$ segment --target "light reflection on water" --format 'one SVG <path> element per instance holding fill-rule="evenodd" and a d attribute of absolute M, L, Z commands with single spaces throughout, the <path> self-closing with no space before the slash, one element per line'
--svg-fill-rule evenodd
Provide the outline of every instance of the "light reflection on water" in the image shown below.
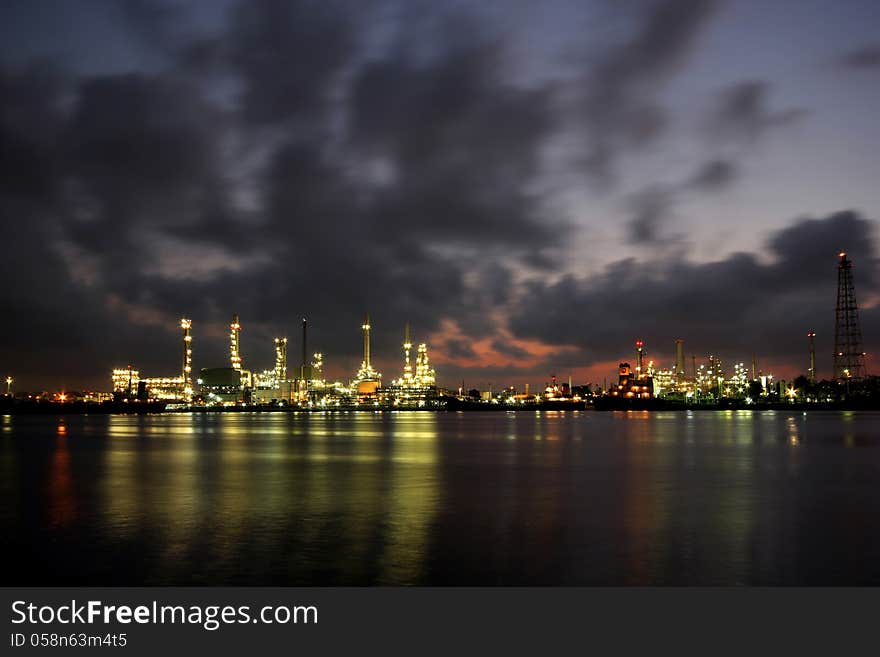
<path fill-rule="evenodd" d="M 877 447 L 880 413 L 692 412 L 554 413 L 455 413 L 175 414 L 152 416 L 3 417 L 0 460 L 3 544 L 18 559 L 20 583 L 188 584 L 716 584 L 880 583 L 880 567 L 873 546 L 880 544 L 880 460 Z"/>

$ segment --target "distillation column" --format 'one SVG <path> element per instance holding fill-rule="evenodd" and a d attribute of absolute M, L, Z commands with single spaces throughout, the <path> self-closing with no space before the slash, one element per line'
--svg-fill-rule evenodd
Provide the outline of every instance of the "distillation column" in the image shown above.
<path fill-rule="evenodd" d="M 287 380 L 287 337 L 277 337 L 274 339 L 275 345 L 275 372 L 276 386 L 279 386 Z"/>
<path fill-rule="evenodd" d="M 410 358 L 412 344 L 410 340 L 410 326 L 408 321 L 405 326 L 405 338 L 403 346 L 405 359 L 403 373 L 403 380 L 406 385 L 411 384 L 413 376 Z"/>
<path fill-rule="evenodd" d="M 240 354 L 240 337 L 241 327 L 238 314 L 233 314 L 232 321 L 230 325 L 230 350 L 231 364 L 232 368 L 240 371 L 242 368 L 242 360 Z"/>
<path fill-rule="evenodd" d="M 190 319 L 186 318 L 182 318 L 180 322 L 180 326 L 183 332 L 182 374 L 183 390 L 183 397 L 186 402 L 191 402 L 193 394 L 192 375 L 192 340 L 191 329 L 192 323 Z"/>

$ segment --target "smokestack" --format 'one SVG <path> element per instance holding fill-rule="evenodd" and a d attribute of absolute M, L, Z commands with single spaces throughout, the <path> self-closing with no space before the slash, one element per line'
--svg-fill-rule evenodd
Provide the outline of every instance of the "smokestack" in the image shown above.
<path fill-rule="evenodd" d="M 809 341 L 809 359 L 810 363 L 809 370 L 809 381 L 811 384 L 815 383 L 816 378 L 815 365 L 815 353 L 814 344 L 815 332 L 811 331 L 808 333 Z"/>
<path fill-rule="evenodd" d="M 302 318 L 302 341 L 301 364 L 301 379 L 306 379 L 307 357 L 307 318 Z"/>
<path fill-rule="evenodd" d="M 366 314 L 362 328 L 364 335 L 364 363 L 366 368 L 369 369 L 370 365 L 370 329 L 369 314 Z"/>
<path fill-rule="evenodd" d="M 683 380 L 685 377 L 685 359 L 683 347 L 684 341 L 681 339 L 675 339 L 676 351 L 676 376 L 679 380 Z"/>
<path fill-rule="evenodd" d="M 637 340 L 635 344 L 637 351 L 637 373 L 636 378 L 642 378 L 643 360 L 643 340 Z"/>

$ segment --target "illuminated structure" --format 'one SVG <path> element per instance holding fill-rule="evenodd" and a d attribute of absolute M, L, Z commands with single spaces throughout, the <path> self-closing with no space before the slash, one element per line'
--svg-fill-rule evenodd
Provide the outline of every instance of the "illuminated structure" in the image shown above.
<path fill-rule="evenodd" d="M 323 379 L 323 354 L 319 352 L 314 352 L 310 363 L 303 357 L 305 364 L 300 366 L 300 375 L 307 375 L 309 379 L 297 379 L 293 384 L 293 390 L 290 401 L 297 401 L 302 404 L 306 404 L 310 407 L 322 407 L 339 406 L 344 402 L 349 404 L 353 393 L 351 387 L 340 382 L 329 383 Z"/>
<path fill-rule="evenodd" d="M 811 331 L 807 334 L 809 341 L 809 361 L 810 363 L 808 373 L 808 379 L 811 384 L 816 383 L 815 358 L 815 348 L 814 344 L 815 332 Z"/>
<path fill-rule="evenodd" d="M 179 402 L 183 397 L 185 386 L 185 379 L 181 376 L 175 376 L 173 377 L 160 377 L 144 378 L 140 379 L 139 384 L 143 384 L 145 392 L 149 398 L 170 401 L 175 400 Z M 137 392 L 141 393 L 140 386 Z"/>
<path fill-rule="evenodd" d="M 559 400 L 570 399 L 572 395 L 571 379 L 566 383 L 559 384 L 556 375 L 552 373 L 550 384 L 546 385 L 544 391 L 544 397 L 548 400 Z M 511 389 L 509 396 L 515 396 L 515 390 Z"/>
<path fill-rule="evenodd" d="M 413 376 L 412 373 L 412 367 L 410 361 L 410 356 L 412 345 L 410 339 L 410 326 L 408 321 L 405 327 L 405 337 L 403 346 L 404 352 L 404 365 L 403 376 L 401 381 L 403 385 L 409 385 L 412 381 Z"/>
<path fill-rule="evenodd" d="M 193 398 L 192 365 L 192 321 L 185 317 L 179 321 L 179 326 L 182 331 L 182 348 L 179 374 L 175 376 L 141 378 L 138 370 L 134 370 L 130 364 L 127 368 L 118 368 L 113 370 L 111 374 L 114 395 L 121 396 L 127 399 L 155 399 L 191 403 Z"/>
<path fill-rule="evenodd" d="M 112 370 L 111 376 L 113 393 L 119 394 L 123 395 L 126 399 L 132 398 L 136 395 L 140 379 L 138 370 L 134 370 L 130 364 L 127 368 L 117 368 Z"/>
<path fill-rule="evenodd" d="M 190 319 L 186 318 L 182 318 L 180 322 L 181 329 L 183 330 L 183 353 L 182 362 L 183 396 L 184 400 L 188 402 L 192 401 L 193 392 L 192 371 L 192 340 L 191 329 L 192 323 Z"/>
<path fill-rule="evenodd" d="M 12 396 L 12 384 L 14 380 L 12 376 L 7 376 L 5 382 L 6 380 L 7 388 L 7 393 L 6 391 L 7 396 Z"/>
<path fill-rule="evenodd" d="M 644 343 L 640 339 L 635 342 L 637 362 L 636 372 L 633 372 L 630 363 L 622 361 L 619 365 L 617 386 L 611 386 L 610 395 L 618 397 L 647 399 L 654 397 L 653 362 L 646 369 L 644 365 Z"/>
<path fill-rule="evenodd" d="M 723 396 L 725 376 L 723 370 L 722 360 L 712 355 L 707 356 L 708 364 L 708 368 L 705 364 L 701 364 L 697 370 L 694 378 L 695 392 L 700 392 L 719 397 Z"/>
<path fill-rule="evenodd" d="M 681 385 L 674 371 L 670 369 L 661 369 L 655 373 L 653 378 L 654 384 L 654 392 L 655 396 L 662 396 L 676 391 Z"/>
<path fill-rule="evenodd" d="M 636 348 L 637 362 L 636 374 L 636 378 L 641 378 L 643 373 L 643 340 L 637 340 L 635 344 Z"/>
<path fill-rule="evenodd" d="M 293 401 L 295 390 L 295 382 L 288 381 L 287 374 L 287 337 L 275 337 L 274 341 L 275 355 L 274 367 L 252 375 L 252 386 L 250 390 L 250 401 L 257 404 L 274 403 L 289 403 Z M 241 382 L 244 389 L 247 385 L 247 371 L 242 370 Z M 249 392 L 245 388 L 244 393 Z"/>
<path fill-rule="evenodd" d="M 862 339 L 852 273 L 852 261 L 848 259 L 845 251 L 839 252 L 838 275 L 838 283 L 835 332 L 834 367 L 834 379 L 839 382 L 862 379 L 865 371 L 864 359 L 865 355 L 862 351 Z"/>
<path fill-rule="evenodd" d="M 275 345 L 275 368 L 274 373 L 276 381 L 279 384 L 287 380 L 287 337 L 277 337 L 274 339 Z"/>
<path fill-rule="evenodd" d="M 615 397 L 636 398 L 640 398 L 647 399 L 653 397 L 653 379 L 648 377 L 640 378 L 634 376 L 630 363 L 622 362 L 619 366 L 619 378 L 617 387 L 612 387 L 610 394 Z"/>
<path fill-rule="evenodd" d="M 372 368 L 370 357 L 370 325 L 369 314 L 367 314 L 362 325 L 364 357 L 360 368 L 357 373 L 353 382 L 353 387 L 359 396 L 376 396 L 381 383 L 381 374 Z"/>
<path fill-rule="evenodd" d="M 410 328 L 408 322 L 405 327 L 405 332 L 403 345 L 404 359 L 403 373 L 402 377 L 393 381 L 388 391 L 395 396 L 395 405 L 402 405 L 413 404 L 421 407 L 426 400 L 434 396 L 436 380 L 435 370 L 431 368 L 426 343 L 418 344 L 414 372 L 411 356 L 412 343 L 410 337 Z"/>
<path fill-rule="evenodd" d="M 241 374 L 239 370 L 230 367 L 228 368 L 205 368 L 200 370 L 198 381 L 200 392 L 204 398 L 207 405 L 237 405 L 241 400 L 242 389 L 241 382 Z"/>
<path fill-rule="evenodd" d="M 748 390 L 748 380 L 747 369 L 743 362 L 735 363 L 733 377 L 726 381 L 725 394 L 730 397 L 744 397 Z"/>
<path fill-rule="evenodd" d="M 430 367 L 426 343 L 421 343 L 418 347 L 416 362 L 415 382 L 418 387 L 427 387 L 434 386 L 436 381 L 436 374 L 433 368 Z"/>
<path fill-rule="evenodd" d="M 233 314 L 232 321 L 230 325 L 230 351 L 231 367 L 236 370 L 241 370 L 242 366 L 242 361 L 240 353 L 240 337 L 241 327 L 238 314 Z"/>

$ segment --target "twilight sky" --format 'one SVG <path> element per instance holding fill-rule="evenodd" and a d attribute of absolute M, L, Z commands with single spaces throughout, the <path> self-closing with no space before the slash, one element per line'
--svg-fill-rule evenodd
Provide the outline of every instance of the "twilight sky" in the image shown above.
<path fill-rule="evenodd" d="M 257 371 L 271 366 L 274 335 L 290 336 L 290 367 L 298 365 L 300 318 L 310 318 L 310 351 L 323 350 L 329 377 L 348 379 L 360 363 L 362 314 L 372 314 L 374 358 L 387 379 L 399 376 L 404 322 L 411 321 L 414 342 L 427 341 L 442 385 L 541 384 L 553 373 L 580 382 L 609 380 L 640 337 L 657 365 L 671 364 L 674 338 L 684 338 L 686 353 L 749 362 L 787 378 L 807 370 L 807 331 L 816 331 L 818 376 L 831 376 L 837 251 L 844 247 L 852 256 L 869 372 L 876 375 L 880 305 L 880 2 L 864 1 L 657 0 L 339 1 L 5 0 L 0 6 L 0 308 L 0 374 L 15 376 L 17 389 L 109 387 L 109 369 L 131 363 L 147 376 L 172 375 L 179 370 L 179 317 L 193 318 L 195 368 L 227 365 L 227 328 L 233 311 L 241 315 L 244 366 Z"/>

